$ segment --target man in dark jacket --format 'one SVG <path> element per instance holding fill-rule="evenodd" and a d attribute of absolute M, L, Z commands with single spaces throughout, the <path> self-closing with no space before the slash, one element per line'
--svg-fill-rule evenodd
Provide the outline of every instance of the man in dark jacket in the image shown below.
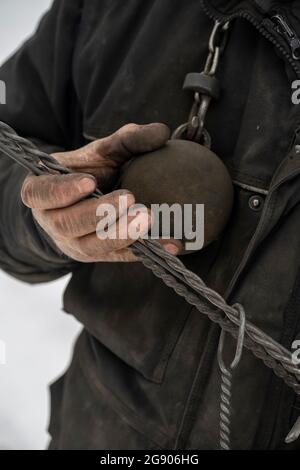
<path fill-rule="evenodd" d="M 218 71 L 223 96 L 209 110 L 207 127 L 212 137 L 212 148 L 224 161 L 235 184 L 235 204 L 231 221 L 221 239 L 206 249 L 184 259 L 185 264 L 232 303 L 239 302 L 244 306 L 247 318 L 290 349 L 299 332 L 299 298 L 300 158 L 293 152 L 300 120 L 298 110 L 291 102 L 291 81 L 300 77 L 300 65 L 295 44 L 300 33 L 300 6 L 298 1 L 222 0 L 59 0 L 43 19 L 37 32 L 0 70 L 0 79 L 7 83 L 7 105 L 0 108 L 0 119 L 81 174 L 74 176 L 31 177 L 2 155 L 0 161 L 0 262 L 3 269 L 19 279 L 32 283 L 52 280 L 69 272 L 73 275 L 64 297 L 64 308 L 85 326 L 76 344 L 72 363 L 66 374 L 51 387 L 52 411 L 50 429 L 53 449 L 129 449 L 218 448 L 220 379 L 216 355 L 220 330 L 138 263 L 129 263 L 134 258 L 129 249 L 130 239 L 104 247 L 95 236 L 95 202 L 81 199 L 94 190 L 96 180 L 86 175 L 91 172 L 107 192 L 104 201 L 114 202 L 116 196 L 109 184 L 114 173 L 133 154 L 161 147 L 169 136 L 165 125 L 122 127 L 129 122 L 142 123 L 163 122 L 173 130 L 187 119 L 193 97 L 181 90 L 186 73 L 200 70 L 206 60 L 209 37 L 215 21 L 231 21 L 231 34 Z M 236 449 L 283 448 L 286 436 L 299 415 L 299 399 L 257 359 L 246 350 L 233 380 L 232 419 L 232 447 Z M 167 243 L 166 250 L 178 255 L 178 244 Z M 234 342 L 228 339 L 225 353 L 232 357 Z M 280 26 L 274 15 L 279 15 L 283 21 Z M 296 442 L 286 448 L 297 448 L 300 444 Z M 128 208 L 135 202 L 130 194 Z M 143 220 L 145 231 L 149 220 Z"/>

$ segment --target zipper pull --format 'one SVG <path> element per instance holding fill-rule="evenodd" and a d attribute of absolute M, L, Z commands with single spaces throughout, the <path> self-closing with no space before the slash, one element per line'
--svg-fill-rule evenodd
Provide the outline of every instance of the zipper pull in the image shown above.
<path fill-rule="evenodd" d="M 275 26 L 275 31 L 287 40 L 291 49 L 293 58 L 295 60 L 300 60 L 300 41 L 297 35 L 290 26 L 282 15 L 278 14 L 274 14 L 271 18 Z"/>
<path fill-rule="evenodd" d="M 296 441 L 300 436 L 300 416 L 289 433 L 285 440 L 286 445 L 287 444 L 290 444 Z"/>

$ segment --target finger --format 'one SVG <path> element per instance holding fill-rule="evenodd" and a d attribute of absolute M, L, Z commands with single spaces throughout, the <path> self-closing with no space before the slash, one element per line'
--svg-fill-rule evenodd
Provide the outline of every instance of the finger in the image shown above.
<path fill-rule="evenodd" d="M 56 235 L 59 239 L 68 238 L 79 238 L 92 233 L 95 233 L 97 225 L 101 219 L 107 228 L 117 222 L 118 218 L 128 213 L 126 212 L 135 202 L 134 196 L 127 191 L 121 190 L 105 195 L 98 199 L 91 199 L 80 202 L 68 208 L 45 211 L 39 216 L 39 221 L 42 226 L 48 226 L 52 234 Z"/>
<path fill-rule="evenodd" d="M 117 163 L 112 160 L 105 160 L 105 154 L 100 152 L 101 145 L 98 144 L 103 140 L 97 140 L 83 147 L 73 151 L 51 154 L 61 165 L 74 170 L 84 170 L 85 173 L 90 173 L 94 174 L 94 170 L 98 168 L 98 171 L 104 170 L 107 168 L 111 168 L 111 170 L 115 170 L 117 167 Z"/>
<path fill-rule="evenodd" d="M 100 155 L 93 142 L 85 147 L 71 152 L 58 153 L 52 155 L 61 165 L 74 171 L 89 174 L 94 176 L 103 191 L 109 190 L 113 185 L 117 175 L 119 164 L 115 161 L 107 159 Z"/>
<path fill-rule="evenodd" d="M 63 208 L 71 205 L 83 199 L 93 192 L 96 188 L 96 181 L 91 175 L 83 174 L 69 174 L 67 175 L 54 175 L 28 176 L 25 180 L 22 188 L 21 195 L 23 203 L 30 208 L 42 210 Z"/>
<path fill-rule="evenodd" d="M 116 187 L 117 177 L 118 179 L 118 173 L 117 169 L 107 165 L 102 167 L 97 165 L 96 165 L 92 168 L 85 168 L 81 170 L 87 173 L 91 174 L 95 177 L 97 181 L 99 186 L 103 192 L 107 192 L 111 191 L 112 188 Z"/>
<path fill-rule="evenodd" d="M 177 256 L 183 253 L 184 249 L 184 246 L 182 241 L 174 239 L 160 239 L 158 240 L 164 250 L 170 254 L 174 256 Z"/>
<path fill-rule="evenodd" d="M 132 217 L 127 214 L 119 219 L 116 224 L 111 225 L 105 232 L 99 232 L 87 235 L 76 240 L 73 248 L 91 258 L 100 257 L 109 253 L 127 248 L 131 245 L 138 239 L 144 236 L 148 232 L 151 225 L 151 218 L 147 212 L 141 212 L 138 216 Z"/>

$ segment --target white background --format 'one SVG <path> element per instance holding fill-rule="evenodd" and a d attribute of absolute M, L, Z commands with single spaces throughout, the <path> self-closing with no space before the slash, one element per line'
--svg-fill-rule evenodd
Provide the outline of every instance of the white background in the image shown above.
<path fill-rule="evenodd" d="M 49 438 L 46 431 L 49 414 L 49 401 L 47 385 L 63 372 L 70 358 L 72 343 L 80 327 L 73 318 L 61 312 L 61 296 L 67 280 L 65 279 L 49 284 L 33 287 L 17 282 L 0 272 L 0 340 L 5 341 L 7 361 L 6 365 L 0 365 L 0 449 L 42 449 L 47 446 Z M 51 0 L 0 0 L 0 63 L 13 52 L 34 29 L 41 15 L 51 5 Z"/>

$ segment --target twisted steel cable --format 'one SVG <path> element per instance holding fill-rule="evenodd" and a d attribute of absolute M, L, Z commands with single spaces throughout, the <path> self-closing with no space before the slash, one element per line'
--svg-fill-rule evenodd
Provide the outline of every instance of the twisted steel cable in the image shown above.
<path fill-rule="evenodd" d="M 173 276 L 169 274 L 160 266 L 155 264 L 144 254 L 141 258 L 144 265 L 149 269 L 169 287 L 173 289 L 178 295 L 182 297 L 191 305 L 195 307 L 198 311 L 207 315 L 211 321 L 217 324 L 225 331 L 229 333 L 236 339 L 238 335 L 239 328 L 234 325 L 234 327 L 229 319 L 223 316 L 216 309 L 212 309 L 206 302 L 199 297 L 199 294 L 195 294 L 189 290 L 186 286 L 175 280 Z M 251 351 L 257 358 L 261 359 L 268 368 L 272 369 L 277 376 L 281 379 L 298 394 L 300 394 L 300 379 L 299 368 L 293 366 L 297 373 L 289 371 L 285 365 L 291 355 L 289 351 L 286 351 L 286 355 L 278 355 L 271 350 L 267 350 L 247 335 L 247 328 L 251 322 L 246 322 L 245 333 L 244 346 Z M 261 336 L 265 336 L 267 344 L 269 341 L 270 337 L 261 331 Z M 280 362 L 282 357 L 284 357 L 284 361 Z M 292 363 L 291 357 L 289 362 Z M 278 343 L 278 347 L 282 347 Z M 273 355 L 277 357 L 275 359 Z"/>
<path fill-rule="evenodd" d="M 214 311 L 206 304 L 198 305 L 203 313 L 207 314 L 212 321 L 220 324 L 221 327 L 236 337 L 240 323 L 239 319 L 239 315 L 235 307 L 228 305 L 221 295 L 206 286 L 202 279 L 192 272 L 186 269 L 186 268 L 179 259 L 165 252 L 161 249 L 160 245 L 154 242 L 150 241 L 152 249 L 158 256 L 162 254 L 168 265 L 174 270 L 181 273 L 189 286 L 195 291 L 205 298 L 208 302 L 225 313 L 227 319 L 220 319 L 220 314 L 218 310 Z M 283 367 L 289 372 L 295 375 L 300 382 L 300 369 L 292 361 L 292 356 L 291 352 L 260 330 L 250 322 L 246 323 L 246 334 L 255 344 L 259 345 L 273 358 L 282 363 Z M 228 318 L 236 327 L 226 323 Z"/>
<path fill-rule="evenodd" d="M 232 373 L 229 369 L 221 372 L 221 392 L 220 399 L 221 397 L 220 412 L 220 448 L 223 450 L 230 450 L 231 448 L 230 443 L 231 429 L 231 408 L 232 386 Z"/>
<path fill-rule="evenodd" d="M 230 333 L 234 338 L 238 337 L 240 323 L 238 311 L 234 306 L 230 306 L 222 296 L 207 286 L 201 278 L 186 268 L 179 259 L 165 252 L 157 241 L 152 240 L 136 241 L 132 246 L 133 251 L 138 255 L 145 267 L 149 269 L 168 286 L 200 312 L 208 316 L 210 320 L 217 324 L 225 331 Z M 300 369 L 292 362 L 292 353 L 250 322 L 246 321 L 244 346 L 250 350 L 259 359 L 298 394 L 300 394 Z M 67 174 L 73 172 L 58 163 L 53 157 L 41 151 L 31 142 L 17 135 L 11 127 L 0 121 L 0 151 L 20 165 L 37 175 L 56 172 Z M 103 193 L 98 188 L 91 196 L 100 197 Z"/>

